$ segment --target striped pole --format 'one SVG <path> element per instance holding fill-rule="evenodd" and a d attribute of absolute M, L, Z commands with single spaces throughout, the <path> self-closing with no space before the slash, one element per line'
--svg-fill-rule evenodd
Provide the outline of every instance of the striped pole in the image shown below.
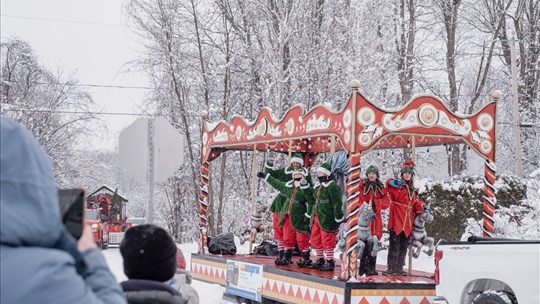
<path fill-rule="evenodd" d="M 496 202 L 495 193 L 495 176 L 496 166 L 494 162 L 490 160 L 486 160 L 485 165 L 484 175 L 483 216 L 483 223 L 482 228 L 484 237 L 493 237 L 495 232 L 494 225 L 494 214 Z"/>
<path fill-rule="evenodd" d="M 200 172 L 200 180 L 199 203 L 199 223 L 200 235 L 198 253 L 202 254 L 206 253 L 207 243 L 207 226 L 208 204 L 208 194 L 209 172 L 209 165 L 210 165 L 208 161 L 204 161 L 201 167 Z"/>
<path fill-rule="evenodd" d="M 349 165 L 350 169 L 348 174 L 347 193 L 348 191 L 347 208 L 347 217 L 345 237 L 346 240 L 345 251 L 342 258 L 341 271 L 338 278 L 342 281 L 347 281 L 352 277 L 356 277 L 357 269 L 357 258 L 358 236 L 358 219 L 360 207 L 359 195 L 360 177 L 360 153 L 351 153 L 349 160 Z"/>

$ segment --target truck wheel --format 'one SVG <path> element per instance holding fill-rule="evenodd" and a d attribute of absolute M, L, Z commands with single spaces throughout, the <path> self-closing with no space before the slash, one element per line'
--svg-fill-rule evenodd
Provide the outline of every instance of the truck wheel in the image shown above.
<path fill-rule="evenodd" d="M 507 304 L 509 303 L 514 304 L 518 304 L 516 299 L 514 295 L 506 292 L 502 291 L 487 290 L 480 294 L 473 300 L 472 304 Z"/>

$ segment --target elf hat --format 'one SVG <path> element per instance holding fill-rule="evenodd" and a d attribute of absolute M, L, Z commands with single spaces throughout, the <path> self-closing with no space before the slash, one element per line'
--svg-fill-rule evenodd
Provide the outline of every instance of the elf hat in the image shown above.
<path fill-rule="evenodd" d="M 367 168 L 366 173 L 366 177 L 367 177 L 369 173 L 373 173 L 376 174 L 377 178 L 379 178 L 379 172 L 378 168 L 374 165 L 371 165 Z"/>
<path fill-rule="evenodd" d="M 399 175 L 403 175 L 406 171 L 407 172 L 414 176 L 415 175 L 414 168 L 415 170 L 415 165 L 413 161 L 411 160 L 407 160 L 403 165 L 403 169 L 402 167 L 401 174 Z"/>
<path fill-rule="evenodd" d="M 317 173 L 322 173 L 328 176 L 331 174 L 331 168 L 329 164 L 327 163 L 323 163 L 322 165 L 317 168 Z"/>
<path fill-rule="evenodd" d="M 298 163 L 302 166 L 304 165 L 303 158 L 301 154 L 299 153 L 295 153 L 291 158 L 290 162 L 291 164 L 294 163 Z"/>
<path fill-rule="evenodd" d="M 298 168 L 294 168 L 291 173 L 292 175 L 293 176 L 298 173 L 302 174 L 305 178 L 308 174 L 308 170 L 303 167 L 296 167 Z"/>

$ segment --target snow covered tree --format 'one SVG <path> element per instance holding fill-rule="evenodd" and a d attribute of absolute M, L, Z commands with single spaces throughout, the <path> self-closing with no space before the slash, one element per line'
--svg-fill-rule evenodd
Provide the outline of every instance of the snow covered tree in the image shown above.
<path fill-rule="evenodd" d="M 60 186 L 64 185 L 77 176 L 80 172 L 76 164 L 73 152 L 78 140 L 84 140 L 83 135 L 90 134 L 89 125 L 97 117 L 88 110 L 93 103 L 91 96 L 77 86 L 77 81 L 71 73 L 65 76 L 60 71 L 56 74 L 41 66 L 29 44 L 17 38 L 12 38 L 0 43 L 2 68 L 0 86 L 1 105 L 0 114 L 14 119 L 29 129 L 51 158 L 57 180 Z"/>

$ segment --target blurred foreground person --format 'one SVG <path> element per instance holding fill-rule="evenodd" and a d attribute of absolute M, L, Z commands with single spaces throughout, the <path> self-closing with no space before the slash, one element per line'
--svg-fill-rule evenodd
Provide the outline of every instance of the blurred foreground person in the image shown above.
<path fill-rule="evenodd" d="M 120 249 L 123 259 L 124 271 L 129 280 L 122 282 L 121 285 L 124 290 L 128 303 L 133 304 L 145 303 L 182 304 L 187 302 L 177 290 L 170 286 L 173 281 L 177 266 L 177 248 L 172 238 L 166 231 L 159 227 L 151 224 L 145 224 L 132 227 L 126 230 L 125 235 L 120 245 Z"/>
<path fill-rule="evenodd" d="M 172 287 L 179 291 L 183 297 L 187 300 L 187 304 L 199 304 L 199 296 L 196 290 L 191 286 L 192 280 L 192 275 L 190 271 L 186 269 L 186 263 L 185 258 L 180 248 L 177 248 L 177 252 L 176 256 L 177 262 L 176 272 L 174 277 L 172 281 Z"/>
<path fill-rule="evenodd" d="M 120 287 L 109 270 L 104 258 L 94 241 L 89 227 L 85 227 L 78 242 L 66 231 L 61 219 L 57 190 L 51 164 L 48 157 L 29 131 L 11 119 L 0 118 L 0 267 L 0 300 L 1 304 L 20 303 L 127 303 Z"/>

